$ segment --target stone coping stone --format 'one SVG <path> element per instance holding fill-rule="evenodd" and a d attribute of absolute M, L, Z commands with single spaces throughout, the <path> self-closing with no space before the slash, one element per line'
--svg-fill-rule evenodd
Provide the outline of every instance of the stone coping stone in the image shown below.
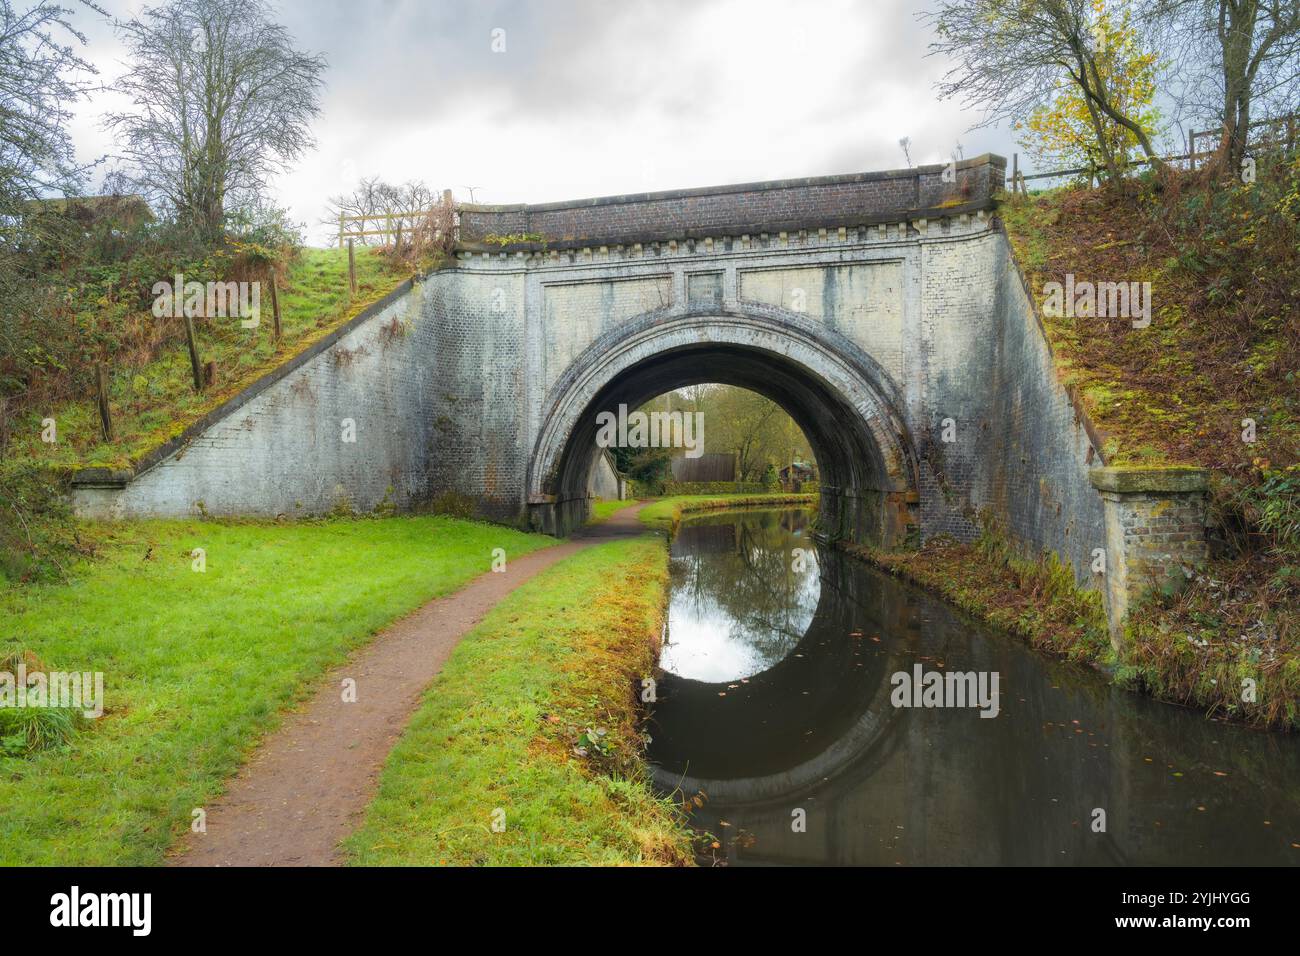
<path fill-rule="evenodd" d="M 1185 466 L 1160 467 L 1140 466 L 1128 467 L 1118 466 L 1090 469 L 1089 477 L 1094 487 L 1099 491 L 1121 493 L 1189 493 L 1206 491 L 1209 477 L 1205 469 Z"/>
<path fill-rule="evenodd" d="M 79 470 L 73 478 L 73 484 L 78 487 L 101 488 L 124 488 L 134 478 L 136 473 L 133 469 L 121 469 L 105 467 L 87 467 Z"/>

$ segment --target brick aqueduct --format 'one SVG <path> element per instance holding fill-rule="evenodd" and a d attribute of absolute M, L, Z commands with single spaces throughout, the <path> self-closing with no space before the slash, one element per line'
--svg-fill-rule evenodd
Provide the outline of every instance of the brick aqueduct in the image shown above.
<path fill-rule="evenodd" d="M 780 402 L 805 429 L 823 474 L 820 524 L 830 536 L 895 545 L 944 533 L 968 540 L 978 533 L 974 515 L 986 511 L 1028 552 L 1053 551 L 1073 567 L 1080 582 L 1103 589 L 1116 626 L 1131 595 L 1154 574 L 1199 556 L 1204 545 L 1201 475 L 1188 472 L 1121 472 L 1104 467 L 1101 443 L 1054 373 L 1048 344 L 995 212 L 1006 161 L 988 154 L 958 164 L 533 205 L 463 205 L 454 263 L 407 283 L 334 334 L 260 380 L 126 472 L 85 471 L 74 481 L 74 501 L 83 515 L 312 515 L 346 508 L 417 510 L 455 503 L 485 516 L 563 534 L 586 517 L 597 413 L 697 382 L 723 382 L 754 389 Z M 545 242 L 488 243 L 489 237 L 532 235 Z M 1106 572 L 1093 572 L 1098 548 L 1106 552 Z"/>

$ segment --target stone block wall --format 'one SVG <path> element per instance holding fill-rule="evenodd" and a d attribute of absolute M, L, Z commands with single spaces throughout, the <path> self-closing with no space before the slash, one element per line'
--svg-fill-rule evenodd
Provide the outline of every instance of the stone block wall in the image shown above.
<path fill-rule="evenodd" d="M 1087 478 L 1091 469 L 1101 464 L 1101 453 L 1087 423 L 1056 375 L 1052 354 L 1004 234 L 998 231 L 962 242 L 925 243 L 920 264 L 920 345 L 910 367 L 920 387 L 911 411 L 920 464 L 921 535 L 947 535 L 970 542 L 980 533 L 979 516 L 985 512 L 1027 558 L 1051 551 L 1071 567 L 1080 586 L 1101 588 L 1102 580 L 1090 572 L 1092 549 L 1104 547 L 1105 535 L 1101 502 Z"/>
<path fill-rule="evenodd" d="M 1091 431 L 1087 419 L 1058 378 L 1051 350 L 1005 236 L 1000 238 L 993 266 L 998 298 L 989 383 L 992 401 L 982 429 L 987 447 L 978 484 L 995 515 L 1005 522 L 1005 530 L 1030 553 L 1053 552 L 1072 567 L 1078 584 L 1099 589 L 1103 584 L 1091 571 L 1093 550 L 1105 546 L 1105 534 L 1101 503 L 1088 478 L 1091 470 L 1103 464 L 1100 442 Z"/>

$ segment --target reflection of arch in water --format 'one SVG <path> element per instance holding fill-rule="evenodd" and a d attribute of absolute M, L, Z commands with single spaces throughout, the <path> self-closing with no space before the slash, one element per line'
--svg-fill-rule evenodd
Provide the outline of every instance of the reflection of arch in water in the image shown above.
<path fill-rule="evenodd" d="M 821 598 L 806 635 L 784 660 L 735 687 L 664 676 L 651 728 L 654 783 L 663 791 L 703 792 L 729 806 L 759 803 L 810 792 L 849 769 L 861 774 L 864 760 L 873 763 L 889 747 L 880 747 L 899 712 L 889 703 L 891 674 L 908 666 L 869 640 L 873 632 L 895 632 L 903 612 L 899 591 L 882 592 L 871 588 L 872 578 L 838 552 L 819 548 Z M 862 638 L 843 640 L 854 629 L 864 632 Z"/>
<path fill-rule="evenodd" d="M 747 677 L 766 669 L 785 656 L 805 636 L 821 594 L 816 558 L 809 554 L 807 569 L 794 569 L 793 548 L 811 549 L 813 545 L 803 533 L 810 520 L 809 508 L 768 508 L 745 511 L 740 519 L 736 511 L 690 516 L 681 522 L 672 541 L 670 566 L 673 600 L 670 642 L 664 649 L 661 666 L 677 675 L 702 680 Z M 678 643 L 675 629 L 702 615 L 706 627 L 717 612 L 732 620 L 730 642 L 749 649 L 750 663 L 730 672 L 708 675 L 677 667 L 693 658 L 696 648 Z M 697 633 L 693 625 L 681 633 Z"/>

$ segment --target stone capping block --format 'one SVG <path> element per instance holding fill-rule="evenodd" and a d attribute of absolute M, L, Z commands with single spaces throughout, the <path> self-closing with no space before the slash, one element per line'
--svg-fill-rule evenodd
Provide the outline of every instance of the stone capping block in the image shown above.
<path fill-rule="evenodd" d="M 117 469 L 106 467 L 87 467 L 77 471 L 72 480 L 76 486 L 87 488 L 118 489 L 125 488 L 135 476 L 135 471 L 128 469 Z"/>
<path fill-rule="evenodd" d="M 1207 472 L 1201 468 L 1177 466 L 1167 467 L 1137 466 L 1133 467 L 1113 466 L 1092 469 L 1088 472 L 1091 482 L 1098 491 L 1125 494 L 1160 493 L 1170 494 L 1203 492 L 1208 488 Z"/>

